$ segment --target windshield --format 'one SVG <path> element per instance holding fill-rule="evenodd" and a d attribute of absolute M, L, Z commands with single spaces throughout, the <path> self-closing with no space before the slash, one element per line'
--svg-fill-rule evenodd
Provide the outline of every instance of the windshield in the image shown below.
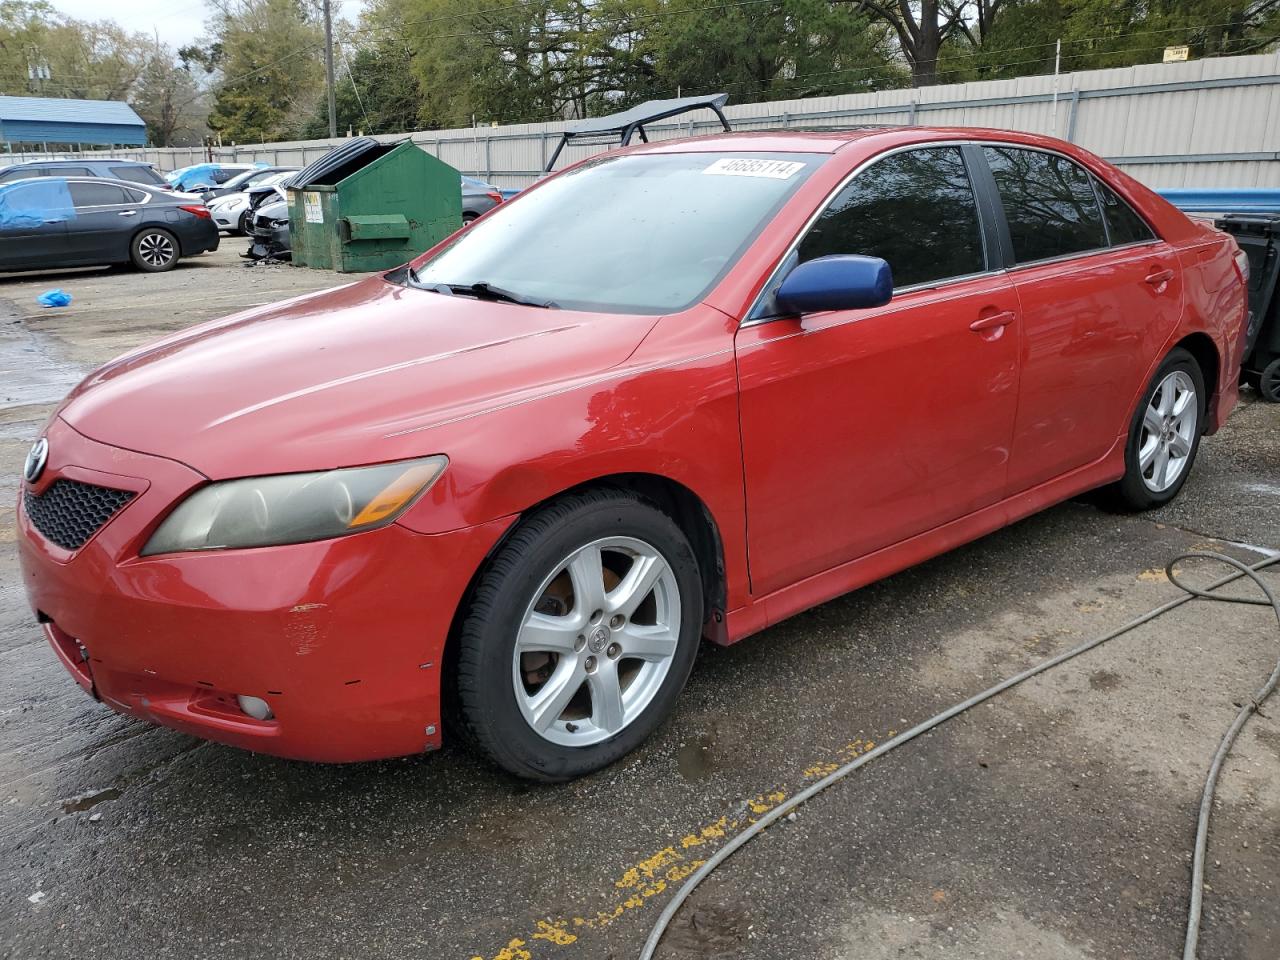
<path fill-rule="evenodd" d="M 227 180 L 222 186 L 228 189 L 235 189 L 255 180 L 261 181 L 270 174 L 257 169 L 251 169 L 238 174 Z"/>
<path fill-rule="evenodd" d="M 477 284 L 565 308 L 634 313 L 664 313 L 684 309 L 700 299 L 722 276 L 784 202 L 825 157 L 803 154 L 733 153 L 606 155 L 552 179 L 512 202 L 500 205 L 488 217 L 458 234 L 457 239 L 416 271 L 417 286 L 469 288 Z"/>

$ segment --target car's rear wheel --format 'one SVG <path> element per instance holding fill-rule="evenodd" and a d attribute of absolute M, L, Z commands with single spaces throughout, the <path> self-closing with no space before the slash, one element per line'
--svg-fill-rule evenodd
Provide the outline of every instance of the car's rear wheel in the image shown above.
<path fill-rule="evenodd" d="M 628 491 L 602 490 L 568 496 L 528 517 L 494 557 L 480 577 L 458 636 L 455 713 L 461 727 L 493 761 L 518 776 L 548 781 L 567 780 L 604 767 L 637 747 L 668 716 L 690 672 L 699 640 L 702 614 L 701 582 L 694 553 L 678 525 L 663 512 Z"/>
<path fill-rule="evenodd" d="M 1280 403 L 1280 358 L 1275 358 L 1260 372 L 1257 388 L 1262 397 L 1269 402 Z"/>
<path fill-rule="evenodd" d="M 1203 374 L 1195 358 L 1183 348 L 1177 348 L 1168 355 L 1157 370 L 1134 415 L 1125 452 L 1126 474 L 1112 489 L 1121 507 L 1139 510 L 1153 508 L 1169 502 L 1177 496 L 1192 469 L 1202 435 L 1206 401 Z"/>
<path fill-rule="evenodd" d="M 179 245 L 176 237 L 168 231 L 158 227 L 148 227 L 138 232 L 132 240 L 130 248 L 130 258 L 136 268 L 148 272 L 161 272 L 171 269 L 179 260 Z"/>
<path fill-rule="evenodd" d="M 462 214 L 462 222 L 464 226 L 468 225 L 478 219 L 479 215 L 478 213 L 468 211 Z"/>

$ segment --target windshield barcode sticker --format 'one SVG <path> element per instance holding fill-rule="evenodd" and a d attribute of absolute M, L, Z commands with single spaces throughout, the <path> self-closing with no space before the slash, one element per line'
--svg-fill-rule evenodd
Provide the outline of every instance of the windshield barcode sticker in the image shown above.
<path fill-rule="evenodd" d="M 717 175 L 759 177 L 775 179 L 788 179 L 805 167 L 805 163 L 801 162 L 742 158 L 720 158 L 701 172 L 705 174 Z"/>

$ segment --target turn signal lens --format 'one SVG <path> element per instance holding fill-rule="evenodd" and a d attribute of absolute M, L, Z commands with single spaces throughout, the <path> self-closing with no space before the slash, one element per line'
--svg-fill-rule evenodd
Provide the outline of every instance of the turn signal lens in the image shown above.
<path fill-rule="evenodd" d="M 311 473 L 279 475 L 218 482 L 197 490 L 165 519 L 141 552 L 143 556 L 184 551 L 257 547 L 322 540 L 380 527 L 392 522 L 435 483 L 448 464 L 447 457 L 441 455 L 420 459 L 372 466 Z"/>

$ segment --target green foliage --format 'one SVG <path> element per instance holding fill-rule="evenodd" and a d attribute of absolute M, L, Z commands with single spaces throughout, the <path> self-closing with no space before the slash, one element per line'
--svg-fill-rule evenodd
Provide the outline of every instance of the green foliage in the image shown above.
<path fill-rule="evenodd" d="M 833 0 L 370 0 L 355 26 L 337 24 L 336 93 L 339 132 L 394 133 L 413 129 L 563 119 L 611 112 L 646 99 L 724 91 L 737 103 L 1050 72 L 1056 42 L 1062 40 L 1062 71 L 1158 62 L 1164 46 L 1188 44 L 1194 57 L 1266 51 L 1280 38 L 1280 0 Z M 199 139 L 210 99 L 209 126 L 225 141 L 243 143 L 326 136 L 328 127 L 323 74 L 323 31 L 316 0 L 213 0 L 217 10 L 202 41 L 173 53 L 109 21 L 86 23 L 63 16 L 46 0 L 0 0 L 0 93 L 131 100 L 157 144 Z"/>
<path fill-rule="evenodd" d="M 660 6 L 664 17 L 653 24 L 651 41 L 664 94 L 673 97 L 677 88 L 685 94 L 724 90 L 736 101 L 772 100 L 898 86 L 905 82 L 905 74 L 887 26 L 858 11 L 822 0 L 778 0 L 748 5 L 717 7 L 706 0 L 667 0 Z"/>
<path fill-rule="evenodd" d="M 224 142 L 249 143 L 299 139 L 323 92 L 323 26 L 312 10 L 296 0 L 243 0 L 220 10 L 211 27 L 211 39 L 202 50 L 188 51 L 192 59 L 220 72 L 208 123 Z"/>
<path fill-rule="evenodd" d="M 73 98 L 124 100 L 142 75 L 152 42 L 143 35 L 129 33 L 111 21 L 86 22 L 63 16 L 44 0 L 6 0 L 0 4 L 0 92 L 10 95 L 30 95 Z"/>
<path fill-rule="evenodd" d="M 1189 45 L 1193 57 L 1263 52 L 1280 38 L 1280 4 L 1272 0 L 1154 0 L 1021 0 L 1002 9 L 992 29 L 981 37 L 955 36 L 943 49 L 940 69 L 942 82 L 982 79 L 997 79 L 1053 72 L 1056 41 L 1062 40 L 1062 72 L 1160 62 L 1165 46 Z"/>

